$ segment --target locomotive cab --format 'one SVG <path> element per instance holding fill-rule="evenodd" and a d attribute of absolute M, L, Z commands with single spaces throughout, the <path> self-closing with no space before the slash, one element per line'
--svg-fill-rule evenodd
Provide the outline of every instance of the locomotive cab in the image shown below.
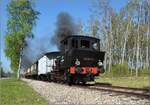
<path fill-rule="evenodd" d="M 96 38 L 85 36 L 72 36 L 74 35 L 66 37 L 62 42 L 61 40 L 61 48 L 63 49 L 64 53 L 64 66 L 67 71 L 71 76 L 71 81 L 74 82 L 82 82 L 84 83 L 88 81 L 92 81 L 94 80 L 94 76 L 98 76 L 99 74 L 104 72 L 103 65 L 104 56 L 105 52 L 100 51 L 100 40 Z M 89 74 L 89 78 L 88 76 Z"/>
<path fill-rule="evenodd" d="M 100 51 L 100 40 L 96 38 L 85 36 L 70 36 L 66 37 L 62 42 L 61 40 L 61 47 L 65 52 L 69 50 L 76 49 L 80 49 L 89 50 L 93 51 L 92 50 L 96 51 Z"/>

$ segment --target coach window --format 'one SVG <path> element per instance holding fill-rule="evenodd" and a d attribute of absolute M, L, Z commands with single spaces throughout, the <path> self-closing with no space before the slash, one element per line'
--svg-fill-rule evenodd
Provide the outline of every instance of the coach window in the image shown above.
<path fill-rule="evenodd" d="M 90 42 L 86 40 L 81 40 L 81 48 L 89 48 L 90 46 Z"/>

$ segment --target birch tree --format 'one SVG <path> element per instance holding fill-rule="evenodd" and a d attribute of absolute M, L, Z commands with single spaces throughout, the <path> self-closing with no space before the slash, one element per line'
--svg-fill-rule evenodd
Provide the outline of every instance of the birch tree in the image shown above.
<path fill-rule="evenodd" d="M 18 79 L 20 78 L 19 73 L 20 73 L 21 61 L 21 52 L 24 47 L 25 47 L 26 43 L 26 38 L 33 38 L 33 34 L 32 31 L 33 27 L 35 24 L 37 17 L 39 13 L 40 12 L 38 12 L 34 10 L 32 5 L 30 1 L 28 0 L 11 0 L 7 7 L 8 15 L 9 13 L 9 18 L 7 22 L 7 33 L 5 38 L 5 42 L 6 46 L 5 51 L 6 56 L 10 59 L 11 63 L 11 69 L 16 73 L 18 69 Z"/>
<path fill-rule="evenodd" d="M 148 66 L 149 69 L 150 56 L 149 58 L 150 52 L 150 24 L 150 4 L 149 0 L 128 0 L 127 4 L 117 13 L 118 12 L 113 11 L 112 7 L 109 4 L 110 0 L 95 0 L 92 13 L 93 13 L 95 17 L 98 17 L 100 23 L 99 34 L 103 36 L 101 38 L 103 43 L 103 47 L 104 47 L 106 52 L 105 61 L 105 66 L 107 66 L 110 72 L 112 65 L 120 64 L 124 64 L 123 65 L 127 63 L 129 68 L 131 69 L 131 73 L 132 75 L 135 70 L 136 76 L 138 76 L 138 70 L 143 69 L 143 68 Z"/>

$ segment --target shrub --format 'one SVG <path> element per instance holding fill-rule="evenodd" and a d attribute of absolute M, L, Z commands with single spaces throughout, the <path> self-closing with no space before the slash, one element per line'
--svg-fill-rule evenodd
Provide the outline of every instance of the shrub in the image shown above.
<path fill-rule="evenodd" d="M 128 68 L 128 65 L 126 64 L 115 64 L 117 65 L 113 65 L 110 71 L 107 70 L 105 73 L 105 76 L 108 77 L 125 77 L 130 76 L 130 72 Z"/>
<path fill-rule="evenodd" d="M 139 70 L 139 76 L 150 76 L 150 69 L 146 68 L 145 69 Z"/>

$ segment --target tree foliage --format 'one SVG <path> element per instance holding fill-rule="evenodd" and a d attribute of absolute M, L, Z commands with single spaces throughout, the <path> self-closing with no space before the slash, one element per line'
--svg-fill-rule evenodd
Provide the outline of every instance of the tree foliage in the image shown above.
<path fill-rule="evenodd" d="M 7 7 L 8 15 L 9 13 L 9 18 L 7 22 L 7 32 L 5 38 L 5 42 L 6 46 L 5 51 L 6 56 L 10 59 L 11 63 L 11 69 L 16 72 L 18 68 L 19 62 L 20 53 L 22 48 L 23 48 L 27 45 L 26 42 L 26 38 L 33 38 L 33 35 L 32 30 L 34 25 L 35 25 L 37 17 L 39 13 L 33 9 L 32 3 L 28 0 L 11 0 Z"/>

